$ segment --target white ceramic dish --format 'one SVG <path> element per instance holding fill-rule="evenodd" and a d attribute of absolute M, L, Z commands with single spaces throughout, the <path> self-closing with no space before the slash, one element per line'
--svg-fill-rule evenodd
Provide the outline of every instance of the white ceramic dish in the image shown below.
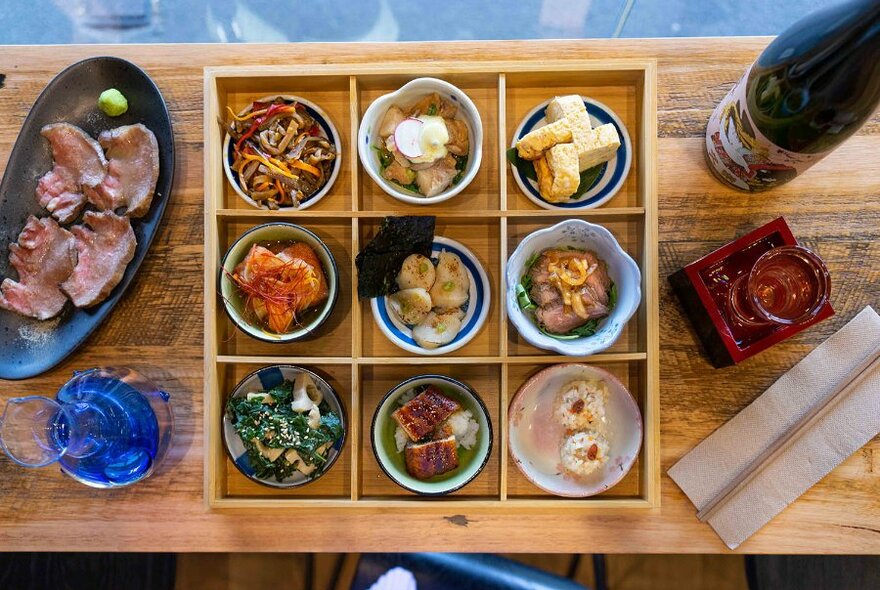
<path fill-rule="evenodd" d="M 296 207 L 281 207 L 277 211 L 294 211 L 306 209 L 314 205 L 328 194 L 338 177 L 342 166 L 342 145 L 337 129 L 328 115 L 315 104 L 299 96 L 274 94 L 258 98 L 253 102 L 267 102 L 279 97 L 289 101 L 294 101 L 303 105 L 308 113 L 318 124 L 320 135 L 328 139 L 336 149 L 337 156 L 333 163 L 330 176 L 322 188 Z M 231 137 L 227 132 L 225 136 L 222 150 L 223 158 L 223 166 L 227 179 L 239 197 L 252 206 L 261 209 L 268 209 L 268 207 L 253 200 L 240 188 L 237 175 L 231 168 L 232 150 Z M 250 105 L 237 114 L 241 117 L 251 111 Z"/>
<path fill-rule="evenodd" d="M 250 393 L 268 390 L 281 384 L 286 380 L 293 382 L 298 374 L 307 372 L 321 392 L 330 410 L 340 417 L 343 433 L 340 438 L 327 453 L 327 462 L 319 475 L 315 477 L 308 477 L 299 472 L 295 472 L 280 482 L 274 479 L 256 477 L 245 447 L 233 424 L 233 420 L 228 411 L 223 412 L 223 428 L 224 444 L 229 457 L 242 474 L 255 482 L 275 488 L 291 488 L 303 486 L 317 480 L 329 471 L 340 455 L 345 441 L 347 428 L 346 418 L 343 406 L 335 390 L 321 377 L 315 373 L 304 368 L 293 365 L 273 365 L 258 369 L 245 377 L 237 384 L 230 397 L 243 397 Z"/>
<path fill-rule="evenodd" d="M 541 207 L 547 209 L 568 210 L 589 209 L 601 206 L 613 197 L 623 185 L 631 167 L 633 150 L 630 138 L 626 127 L 617 115 L 609 107 L 598 101 L 584 96 L 583 100 L 594 128 L 609 123 L 614 125 L 621 140 L 621 144 L 614 158 L 607 162 L 602 172 L 587 191 L 579 197 L 562 203 L 552 203 L 544 199 L 539 193 L 536 182 L 522 176 L 516 166 L 510 165 L 514 179 L 525 196 Z M 515 147 L 517 141 L 530 132 L 547 124 L 544 112 L 550 100 L 539 104 L 526 115 L 514 133 L 510 147 Z"/>
<path fill-rule="evenodd" d="M 508 446 L 517 467 L 529 481 L 546 492 L 564 497 L 587 497 L 606 491 L 623 479 L 632 466 L 640 451 L 643 433 L 641 413 L 635 400 L 623 384 L 613 375 L 604 369 L 584 364 L 561 364 L 548 367 L 534 375 L 521 386 L 510 403 L 508 419 L 509 426 Z M 602 380 L 608 387 L 605 436 L 609 443 L 609 460 L 598 470 L 586 477 L 575 477 L 564 473 L 561 467 L 560 449 L 566 430 L 552 417 L 555 398 L 561 388 L 575 380 Z"/>
<path fill-rule="evenodd" d="M 641 300 L 641 276 L 638 265 L 621 247 L 612 234 L 604 227 L 577 219 L 568 219 L 553 226 L 533 232 L 521 242 L 508 260 L 506 268 L 506 302 L 509 319 L 527 342 L 539 348 L 571 356 L 586 356 L 600 352 L 610 347 L 620 335 L 624 326 L 636 312 Z M 533 255 L 547 249 L 561 247 L 592 251 L 607 264 L 609 276 L 616 286 L 618 299 L 609 316 L 601 320 L 597 332 L 591 336 L 565 340 L 548 335 L 539 329 L 533 313 L 522 310 L 517 302 L 516 287 L 525 272 L 527 260 Z"/>
<path fill-rule="evenodd" d="M 371 309 L 374 320 L 385 336 L 398 347 L 409 352 L 429 356 L 441 355 L 461 348 L 478 334 L 488 315 L 491 298 L 488 276 L 476 256 L 459 242 L 445 237 L 435 236 L 432 248 L 432 258 L 436 258 L 443 249 L 459 256 L 467 271 L 470 281 L 469 298 L 462 323 L 462 329 L 451 343 L 434 349 L 427 349 L 418 345 L 413 338 L 411 328 L 402 322 L 389 306 L 387 297 L 379 297 L 371 299 Z"/>
<path fill-rule="evenodd" d="M 461 192 L 469 185 L 476 175 L 481 164 L 483 134 L 481 118 L 477 109 L 467 94 L 452 84 L 435 78 L 418 78 L 406 84 L 396 91 L 377 98 L 367 109 L 362 118 L 358 133 L 358 152 L 361 163 L 368 174 L 387 194 L 403 202 L 419 205 L 429 205 L 448 200 Z M 464 175 L 457 184 L 432 197 L 425 197 L 417 193 L 405 190 L 400 186 L 383 178 L 377 153 L 373 146 L 377 145 L 374 130 L 378 129 L 387 110 L 394 104 L 404 107 L 414 104 L 419 98 L 435 92 L 458 107 L 458 117 L 468 125 L 470 149 Z"/>
<path fill-rule="evenodd" d="M 491 454 L 493 435 L 488 410 L 476 392 L 465 383 L 442 375 L 421 375 L 407 379 L 390 390 L 378 405 L 371 424 L 371 442 L 375 456 L 380 467 L 391 480 L 406 490 L 423 495 L 444 495 L 458 490 L 477 477 L 487 463 Z M 403 453 L 398 453 L 394 439 L 394 432 L 397 423 L 391 415 L 399 406 L 397 399 L 411 389 L 429 384 L 435 385 L 446 395 L 458 402 L 465 409 L 470 411 L 479 425 L 476 445 L 469 450 L 458 447 L 459 467 L 451 472 L 426 480 L 420 480 L 408 474 Z"/>
<path fill-rule="evenodd" d="M 330 316 L 338 297 L 338 271 L 335 260 L 329 249 L 317 235 L 305 228 L 294 224 L 279 222 L 274 222 L 253 227 L 240 236 L 229 249 L 222 260 L 219 278 L 221 295 L 226 312 L 239 329 L 259 340 L 274 343 L 293 342 L 307 337 L 315 332 Z M 319 313 L 311 318 L 308 322 L 285 334 L 275 334 L 252 324 L 243 315 L 243 306 L 238 295 L 238 288 L 230 277 L 235 268 L 245 257 L 253 244 L 261 242 L 275 242 L 278 241 L 303 241 L 312 248 L 322 265 L 328 285 L 329 294 Z"/>

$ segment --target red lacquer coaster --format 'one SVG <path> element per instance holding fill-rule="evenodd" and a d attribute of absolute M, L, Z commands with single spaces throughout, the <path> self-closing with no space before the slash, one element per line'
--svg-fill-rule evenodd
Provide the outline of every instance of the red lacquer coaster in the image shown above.
<path fill-rule="evenodd" d="M 740 275 L 748 273 L 759 257 L 770 249 L 780 246 L 798 244 L 784 218 L 780 217 L 697 260 L 670 276 L 669 280 L 690 319 L 714 366 L 721 367 L 738 363 L 834 314 L 831 304 L 827 303 L 813 319 L 800 325 L 778 325 L 746 326 L 730 319 L 726 303 L 730 284 Z"/>

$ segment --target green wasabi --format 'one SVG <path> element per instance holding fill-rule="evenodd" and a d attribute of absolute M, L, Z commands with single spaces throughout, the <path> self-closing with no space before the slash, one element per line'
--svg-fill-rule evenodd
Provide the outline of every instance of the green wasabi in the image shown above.
<path fill-rule="evenodd" d="M 101 93 L 99 97 L 98 104 L 99 108 L 107 115 L 113 117 L 119 116 L 128 111 L 128 101 L 121 92 L 114 88 L 110 88 Z"/>

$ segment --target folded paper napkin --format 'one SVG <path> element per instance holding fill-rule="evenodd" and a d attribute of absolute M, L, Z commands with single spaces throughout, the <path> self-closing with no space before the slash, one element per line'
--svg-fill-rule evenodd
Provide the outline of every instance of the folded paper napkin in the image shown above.
<path fill-rule="evenodd" d="M 700 511 L 704 507 L 759 456 L 843 382 L 880 344 L 880 316 L 870 307 L 866 307 L 857 316 L 780 378 L 763 394 L 726 424 L 722 426 L 674 465 L 668 473 Z M 850 392 L 836 402 L 822 419 L 796 439 L 748 484 L 724 503 L 707 521 L 731 550 L 737 547 L 838 465 L 880 433 L 880 370 L 875 369 L 864 377 Z"/>

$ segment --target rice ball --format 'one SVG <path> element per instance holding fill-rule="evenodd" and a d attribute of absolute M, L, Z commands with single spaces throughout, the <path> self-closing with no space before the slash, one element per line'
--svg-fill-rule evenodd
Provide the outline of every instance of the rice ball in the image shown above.
<path fill-rule="evenodd" d="M 594 431 L 588 430 L 571 434 L 565 438 L 560 450 L 562 467 L 569 473 L 576 476 L 587 476 L 598 470 L 608 461 L 609 449 L 609 443 L 602 435 Z"/>
<path fill-rule="evenodd" d="M 557 396 L 555 411 L 555 416 L 567 431 L 572 431 L 592 429 L 600 432 L 604 431 L 606 422 L 605 405 L 607 394 L 607 388 L 604 382 L 598 381 L 582 381 L 573 382 L 565 386 Z"/>

